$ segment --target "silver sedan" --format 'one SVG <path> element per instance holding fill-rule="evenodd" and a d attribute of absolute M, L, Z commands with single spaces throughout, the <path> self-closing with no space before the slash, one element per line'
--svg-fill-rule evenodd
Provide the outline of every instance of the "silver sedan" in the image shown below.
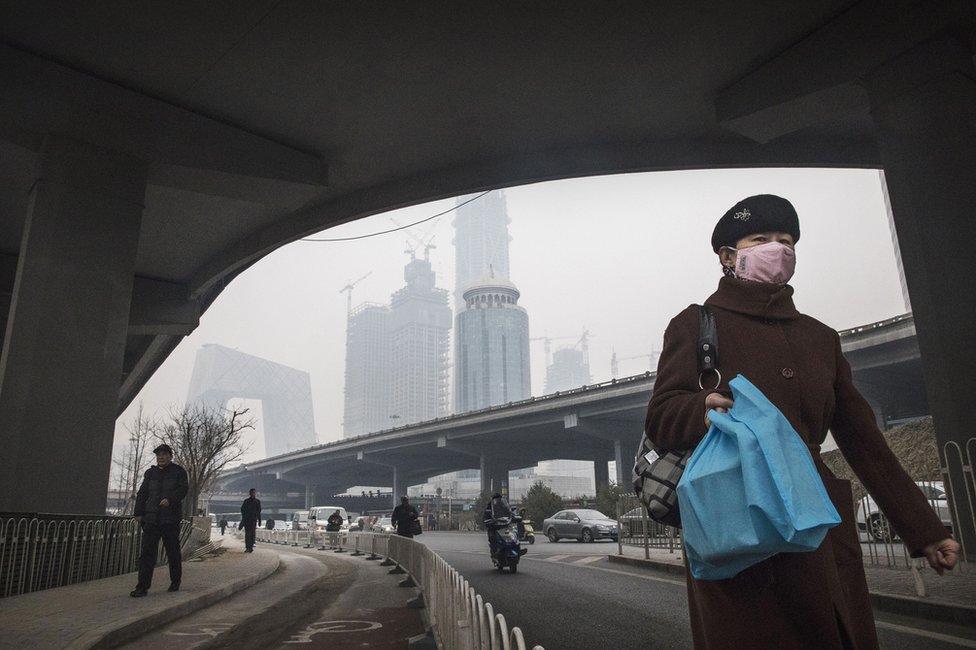
<path fill-rule="evenodd" d="M 562 538 L 573 538 L 579 541 L 587 543 L 600 539 L 609 539 L 616 540 L 618 536 L 618 527 L 617 522 L 598 511 L 587 509 L 561 511 L 544 520 L 542 530 L 551 542 L 556 542 Z"/>

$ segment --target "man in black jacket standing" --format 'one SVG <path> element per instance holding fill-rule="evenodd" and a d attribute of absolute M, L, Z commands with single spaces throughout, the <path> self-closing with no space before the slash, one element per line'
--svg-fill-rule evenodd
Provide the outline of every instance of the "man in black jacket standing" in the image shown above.
<path fill-rule="evenodd" d="M 156 562 L 158 543 L 162 539 L 167 556 L 171 583 L 168 591 L 179 591 L 182 573 L 179 534 L 182 517 L 182 501 L 188 493 L 188 478 L 185 469 L 172 462 L 173 451 L 167 444 L 161 444 L 153 450 L 156 455 L 157 465 L 148 469 L 137 494 L 134 515 L 142 529 L 142 544 L 139 562 L 139 575 L 137 587 L 129 594 L 133 597 L 146 596 L 151 583 Z"/>
<path fill-rule="evenodd" d="M 245 533 L 245 552 L 253 552 L 253 548 L 255 543 L 256 528 L 261 519 L 261 502 L 256 497 L 256 490 L 252 487 L 249 491 L 249 497 L 243 501 L 241 508 L 241 521 L 238 529 L 244 529 Z"/>

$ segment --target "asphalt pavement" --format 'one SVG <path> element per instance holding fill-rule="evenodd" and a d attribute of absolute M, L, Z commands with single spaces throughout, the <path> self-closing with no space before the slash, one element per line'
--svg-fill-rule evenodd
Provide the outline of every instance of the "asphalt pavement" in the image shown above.
<path fill-rule="evenodd" d="M 611 542 L 582 543 L 567 541 L 552 543 L 539 535 L 523 560 L 516 575 L 494 571 L 488 555 L 487 537 L 483 534 L 443 533 L 425 533 L 418 538 L 438 553 L 467 578 L 470 584 L 513 626 L 520 626 L 528 644 L 539 644 L 550 650 L 560 648 L 598 648 L 684 649 L 692 647 L 684 579 L 677 576 L 647 569 L 610 564 L 606 556 L 617 551 L 616 544 Z M 876 617 L 881 648 L 895 650 L 976 648 L 976 629 L 879 613 Z"/>

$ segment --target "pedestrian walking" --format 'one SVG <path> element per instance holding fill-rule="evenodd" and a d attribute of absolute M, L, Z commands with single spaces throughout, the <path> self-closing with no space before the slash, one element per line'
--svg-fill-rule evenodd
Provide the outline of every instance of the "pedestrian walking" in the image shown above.
<path fill-rule="evenodd" d="M 412 538 L 415 533 L 415 522 L 419 521 L 419 515 L 417 509 L 410 504 L 407 496 L 402 496 L 400 505 L 396 506 L 393 511 L 391 518 L 391 524 L 396 530 L 398 535 Z"/>
<path fill-rule="evenodd" d="M 151 585 L 157 557 L 159 543 L 161 539 L 167 556 L 170 578 L 169 592 L 174 592 L 180 589 L 182 573 L 179 533 L 182 519 L 182 501 L 186 496 L 189 488 L 187 474 L 184 468 L 172 462 L 173 454 L 171 447 L 163 443 L 152 450 L 156 456 L 156 465 L 147 470 L 137 493 L 134 515 L 142 530 L 142 542 L 137 586 L 129 595 L 133 597 L 145 597 Z"/>
<path fill-rule="evenodd" d="M 227 521 L 226 517 L 222 517 L 218 525 L 219 525 L 220 530 L 222 537 L 225 533 L 225 530 L 228 525 L 228 521 Z"/>
<path fill-rule="evenodd" d="M 256 490 L 252 487 L 249 491 L 249 497 L 243 501 L 241 508 L 241 521 L 238 528 L 245 530 L 245 552 L 252 553 L 255 542 L 256 528 L 261 519 L 261 502 L 256 497 Z"/>
<path fill-rule="evenodd" d="M 673 318 L 667 327 L 653 392 L 646 414 L 645 433 L 658 450 L 693 450 L 709 427 L 708 410 L 724 412 L 733 406 L 728 381 L 740 373 L 753 383 L 787 418 L 808 447 L 830 497 L 842 519 L 816 551 L 778 554 L 726 580 L 695 580 L 688 574 L 688 601 L 695 648 L 878 648 L 877 638 L 855 522 L 850 481 L 836 479 L 820 458 L 820 448 L 829 430 L 848 463 L 883 510 L 914 557 L 925 557 L 938 574 L 956 565 L 959 548 L 890 450 L 877 426 L 873 411 L 856 388 L 836 331 L 795 309 L 791 280 L 800 232 L 797 212 L 785 198 L 761 194 L 739 201 L 717 223 L 710 242 L 724 272 L 716 291 L 705 302 L 717 326 L 718 372 L 701 377 L 698 370 L 699 306 L 692 305 Z"/>

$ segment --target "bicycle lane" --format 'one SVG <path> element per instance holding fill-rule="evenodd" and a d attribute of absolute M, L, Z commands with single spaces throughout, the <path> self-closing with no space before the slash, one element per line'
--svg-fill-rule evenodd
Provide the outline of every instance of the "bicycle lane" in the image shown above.
<path fill-rule="evenodd" d="M 343 554 L 261 544 L 265 549 L 277 552 L 281 560 L 281 570 L 270 578 L 231 598 L 157 629 L 126 647 L 188 650 L 202 648 L 238 647 L 251 648 L 406 648 L 409 639 L 425 632 L 421 610 L 407 608 L 407 603 L 417 595 L 416 589 L 397 587 L 404 575 L 389 575 L 390 567 L 379 566 L 379 562 Z"/>
<path fill-rule="evenodd" d="M 425 633 L 421 610 L 408 608 L 408 602 L 417 596 L 416 589 L 396 586 L 405 575 L 389 575 L 389 567 L 383 567 L 377 563 L 349 557 L 350 562 L 355 562 L 356 576 L 352 584 L 345 589 L 336 600 L 315 613 L 315 615 L 291 626 L 271 646 L 283 649 L 301 647 L 341 650 L 356 648 L 398 649 L 407 647 L 407 640 Z"/>

